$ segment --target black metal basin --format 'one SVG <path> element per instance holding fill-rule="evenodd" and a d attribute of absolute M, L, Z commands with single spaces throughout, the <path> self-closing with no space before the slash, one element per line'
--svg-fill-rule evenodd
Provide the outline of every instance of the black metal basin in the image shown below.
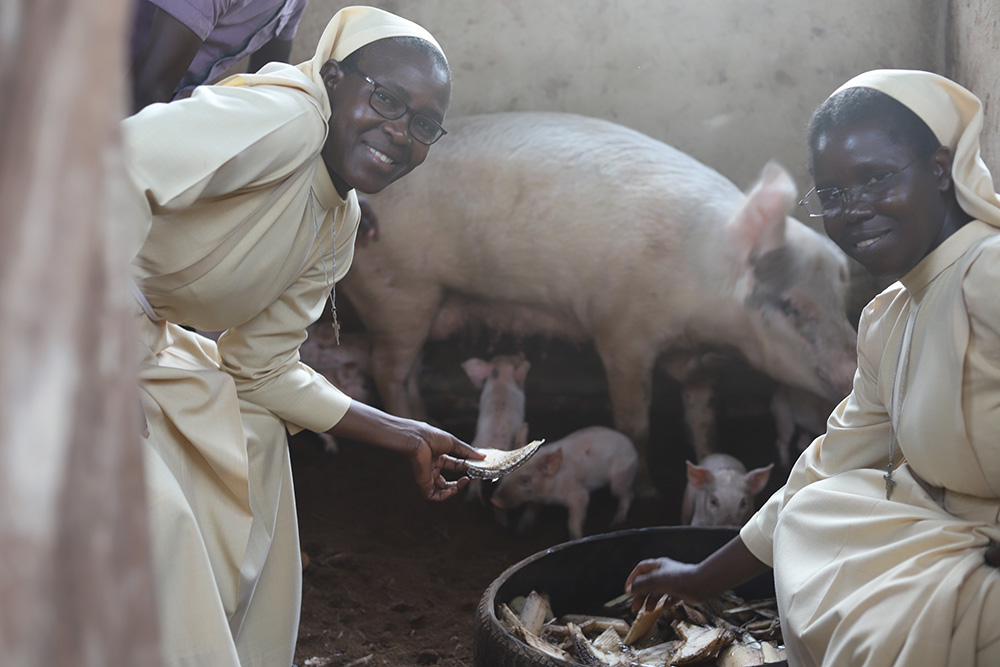
<path fill-rule="evenodd" d="M 477 609 L 474 639 L 474 664 L 478 667 L 566 667 L 572 663 L 552 658 L 526 645 L 508 633 L 498 620 L 496 610 L 498 605 L 535 590 L 547 593 L 556 612 L 591 609 L 623 593 L 625 580 L 635 564 L 644 559 L 665 556 L 686 562 L 698 562 L 739 534 L 735 528 L 705 528 L 686 526 L 669 526 L 628 530 L 598 535 L 564 543 L 537 553 L 508 568 L 486 590 Z M 736 593 L 748 599 L 774 597 L 773 578 L 769 572 L 736 589 Z"/>

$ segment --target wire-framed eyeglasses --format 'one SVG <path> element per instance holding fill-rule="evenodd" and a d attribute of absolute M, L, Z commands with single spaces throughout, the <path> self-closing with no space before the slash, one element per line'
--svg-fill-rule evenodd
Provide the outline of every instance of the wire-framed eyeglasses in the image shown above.
<path fill-rule="evenodd" d="M 873 174 L 862 184 L 840 188 L 836 187 L 819 189 L 813 188 L 799 201 L 799 205 L 805 208 L 809 217 L 839 217 L 852 202 L 875 203 L 893 196 L 895 186 L 900 175 L 920 159 L 915 159 L 898 171 L 880 171 Z"/>
<path fill-rule="evenodd" d="M 350 63 L 341 62 L 364 78 L 366 82 L 372 85 L 374 89 L 369 99 L 369 104 L 379 115 L 388 120 L 396 120 L 408 113 L 411 115 L 408 127 L 408 132 L 413 139 L 425 145 L 431 145 L 448 132 L 437 122 L 425 115 L 417 112 L 404 102 L 396 95 Z"/>

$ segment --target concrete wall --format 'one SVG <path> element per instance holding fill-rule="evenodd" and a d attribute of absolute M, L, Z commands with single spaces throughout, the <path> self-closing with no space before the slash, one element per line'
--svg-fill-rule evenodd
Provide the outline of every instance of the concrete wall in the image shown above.
<path fill-rule="evenodd" d="M 993 172 L 995 184 L 1000 191 L 1000 0 L 952 0 L 947 53 L 947 75 L 976 93 L 984 101 L 986 120 L 984 128 L 982 152 L 985 161 Z"/>
<path fill-rule="evenodd" d="M 858 72 L 877 67 L 921 68 L 946 73 L 948 4 L 942 0 L 845 0 L 835 3 L 822 0 L 517 0 L 373 0 L 374 4 L 417 21 L 434 33 L 448 55 L 454 71 L 454 98 L 451 115 L 510 110 L 566 110 L 613 120 L 675 145 L 722 172 L 744 189 L 751 186 L 763 164 L 773 157 L 789 168 L 803 192 L 810 188 L 803 131 L 813 109 L 835 88 Z M 307 59 L 329 17 L 345 3 L 332 0 L 311 0 L 297 39 L 293 59 Z"/>

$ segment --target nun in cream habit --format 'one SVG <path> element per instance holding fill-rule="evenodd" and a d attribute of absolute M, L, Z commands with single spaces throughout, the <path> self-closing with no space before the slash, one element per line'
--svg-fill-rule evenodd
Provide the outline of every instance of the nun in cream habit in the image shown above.
<path fill-rule="evenodd" d="M 830 417 L 827 432 L 813 443 L 794 466 L 787 483 L 740 532 L 744 543 L 760 560 L 773 564 L 790 663 L 806 665 L 1000 665 L 1000 571 L 983 560 L 991 540 L 1000 542 L 1000 303 L 995 291 L 1000 282 L 1000 206 L 989 172 L 978 156 L 983 108 L 972 94 L 945 78 L 925 72 L 873 71 L 855 78 L 842 88 L 869 87 L 887 94 L 913 110 L 955 154 L 952 173 L 960 205 L 972 218 L 865 308 L 859 328 L 859 366 L 852 393 Z M 891 482 L 886 479 L 892 441 Z"/>
<path fill-rule="evenodd" d="M 385 38 L 414 37 L 441 51 L 431 34 L 414 23 L 372 7 L 348 7 L 335 14 L 322 36 L 313 59 L 297 66 L 272 63 L 253 75 L 237 75 L 215 86 L 200 87 L 189 99 L 151 106 L 122 123 L 128 166 L 145 208 L 142 244 L 131 265 L 140 351 L 139 387 L 149 434 L 144 442 L 151 529 L 164 665 L 288 667 L 292 661 L 298 625 L 301 590 L 301 564 L 286 431 L 327 431 L 362 408 L 297 358 L 306 327 L 319 318 L 334 285 L 350 268 L 359 221 L 358 200 L 348 175 L 327 167 L 343 156 L 326 154 L 336 105 L 353 104 L 371 129 L 353 127 L 354 119 L 340 120 L 350 132 L 390 133 L 369 106 L 370 86 L 342 69 L 331 79 L 329 61 L 340 61 L 359 48 Z M 369 440 L 408 438 L 423 443 L 412 451 L 415 472 L 425 495 L 438 499 L 452 495 L 465 483 L 445 482 L 439 471 L 459 464 L 447 454 L 478 457 L 467 445 L 431 427 L 381 414 L 370 419 Z M 450 95 L 450 76 L 443 56 L 428 60 L 431 108 L 443 120 Z M 423 161 L 403 157 L 426 153 L 427 145 L 409 144 L 407 115 L 394 126 L 391 150 L 403 169 Z M 178 325 L 223 332 L 217 343 Z M 335 88 L 352 92 L 344 102 Z"/>
<path fill-rule="evenodd" d="M 833 411 L 825 434 L 816 439 L 793 466 L 786 484 L 749 521 L 734 540 L 697 565 L 657 558 L 639 563 L 625 583 L 637 606 L 650 591 L 697 600 L 772 568 L 789 665 L 866 666 L 1000 666 L 1000 557 L 1000 360 L 1000 199 L 978 149 L 984 110 L 975 95 L 944 77 L 921 71 L 879 70 L 859 75 L 839 89 L 870 88 L 889 96 L 915 113 L 949 152 L 910 162 L 922 165 L 898 181 L 910 194 L 891 191 L 886 199 L 846 205 L 823 221 L 828 233 L 844 250 L 876 263 L 894 256 L 873 246 L 888 237 L 893 248 L 905 247 L 934 223 L 923 202 L 942 205 L 956 225 L 922 257 L 910 249 L 908 270 L 866 306 L 859 325 L 858 368 L 851 394 Z M 886 121 L 868 116 L 844 126 L 821 130 L 812 148 L 818 186 L 820 166 L 839 175 L 821 187 L 870 183 L 865 160 L 878 161 L 857 137 L 879 137 L 898 162 L 897 177 L 914 151 L 906 138 L 893 137 Z M 950 154 L 952 194 L 946 187 L 949 176 L 938 156 Z M 851 157 L 830 166 L 830 151 Z"/>

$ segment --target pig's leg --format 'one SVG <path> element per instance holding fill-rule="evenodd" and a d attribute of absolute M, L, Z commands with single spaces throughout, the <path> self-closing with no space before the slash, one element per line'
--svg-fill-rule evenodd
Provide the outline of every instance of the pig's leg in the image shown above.
<path fill-rule="evenodd" d="M 630 490 L 621 495 L 615 494 L 619 501 L 618 507 L 615 515 L 612 520 L 612 524 L 619 524 L 625 521 L 634 495 Z"/>
<path fill-rule="evenodd" d="M 634 496 L 632 488 L 636 470 L 633 466 L 629 469 L 625 470 L 613 470 L 610 477 L 610 491 L 619 501 L 618 507 L 612 523 L 617 524 L 624 522 Z"/>
<path fill-rule="evenodd" d="M 581 487 L 570 492 L 565 500 L 565 504 L 569 512 L 568 519 L 568 527 L 570 536 L 572 540 L 580 539 L 583 534 L 583 527 L 590 498 L 589 492 L 585 488 Z"/>
<path fill-rule="evenodd" d="M 708 455 L 714 452 L 716 447 L 716 419 L 713 403 L 714 394 L 713 387 L 714 378 L 710 376 L 699 375 L 685 380 L 682 389 L 682 399 L 684 407 L 685 419 L 696 455 L 697 460 L 701 461 Z"/>
<path fill-rule="evenodd" d="M 418 376 L 420 355 L 442 302 L 442 294 L 438 288 L 396 290 L 378 295 L 379 301 L 377 309 L 370 306 L 357 309 L 371 338 L 370 370 L 385 411 L 392 414 L 417 419 L 426 419 L 426 411 L 419 391 Z"/>
<path fill-rule="evenodd" d="M 653 368 L 655 355 L 651 346 L 644 350 L 628 348 L 629 341 L 610 340 L 606 342 L 597 341 L 598 352 L 601 356 L 607 378 L 609 394 L 616 428 L 631 439 L 639 455 L 638 474 L 635 483 L 635 493 L 641 497 L 651 497 L 657 495 L 647 464 L 647 456 L 649 433 L 649 410 L 651 401 Z M 625 326 L 624 331 L 630 330 Z"/>
<path fill-rule="evenodd" d="M 392 335 L 375 335 L 372 342 L 371 371 L 379 396 L 386 411 L 399 416 L 422 420 L 426 419 L 426 412 L 417 382 L 418 363 L 424 340 L 418 341 L 416 336 L 412 339 L 404 340 L 402 336 Z"/>
<path fill-rule="evenodd" d="M 770 408 L 774 420 L 777 433 L 776 446 L 779 461 L 783 469 L 787 470 L 790 466 L 790 450 L 795 434 L 795 426 L 790 407 L 785 399 L 784 392 L 776 391 L 771 401 Z"/>

